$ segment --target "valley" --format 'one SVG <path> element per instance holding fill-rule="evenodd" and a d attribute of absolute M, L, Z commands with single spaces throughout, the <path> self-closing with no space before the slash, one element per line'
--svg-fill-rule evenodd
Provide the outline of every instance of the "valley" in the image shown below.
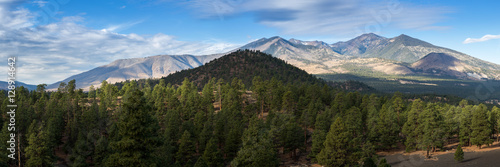
<path fill-rule="evenodd" d="M 440 95 L 453 95 L 473 100 L 482 101 L 495 101 L 496 99 L 500 99 L 500 81 L 495 80 L 489 81 L 464 80 L 448 77 L 442 77 L 430 75 L 409 75 L 405 76 L 391 75 L 384 75 L 370 76 L 346 74 L 318 74 L 316 76 L 327 81 L 346 81 L 353 80 L 362 82 L 375 89 L 381 92 L 388 93 L 401 92 L 407 94 L 417 94 Z"/>

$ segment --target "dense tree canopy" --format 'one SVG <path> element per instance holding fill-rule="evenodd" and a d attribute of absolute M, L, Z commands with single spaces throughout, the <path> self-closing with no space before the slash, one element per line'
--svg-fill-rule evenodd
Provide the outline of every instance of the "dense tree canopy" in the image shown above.
<path fill-rule="evenodd" d="M 234 78 L 226 79 L 209 78 L 204 85 L 184 78 L 177 86 L 160 79 L 157 84 L 141 83 L 131 81 L 116 85 L 105 82 L 86 92 L 75 89 L 75 82 L 63 83 L 56 92 L 44 92 L 45 85 L 40 85 L 36 91 L 29 91 L 22 87 L 16 88 L 18 105 L 16 118 L 18 130 L 21 162 L 26 166 L 53 166 L 61 154 L 67 154 L 70 166 L 228 166 L 278 166 L 301 162 L 309 156 L 310 162 L 326 166 L 372 166 L 380 161 L 374 152 L 391 149 L 401 144 L 405 145 L 407 151 L 424 150 L 429 153 L 441 151 L 451 142 L 460 141 L 462 147 L 473 145 L 481 147 L 492 143 L 498 137 L 500 124 L 500 110 L 490 105 L 478 105 L 464 100 L 457 105 L 421 100 L 426 98 L 411 98 L 399 93 L 392 95 L 370 95 L 336 89 L 320 82 L 286 82 L 279 78 L 255 77 L 250 80 Z M 0 140 L 8 140 L 7 116 L 2 115 Z M 19 161 L 0 157 L 0 166 L 14 165 Z M 1 98 L 3 109 L 8 104 L 4 93 Z M 5 147 L 0 147 L 2 153 L 6 153 Z"/>

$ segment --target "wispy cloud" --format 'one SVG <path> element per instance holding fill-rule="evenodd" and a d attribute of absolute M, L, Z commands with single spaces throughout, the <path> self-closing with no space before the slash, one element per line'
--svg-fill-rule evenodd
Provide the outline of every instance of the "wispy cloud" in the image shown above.
<path fill-rule="evenodd" d="M 484 35 L 484 36 L 478 39 L 474 38 L 468 38 L 462 42 L 465 44 L 474 43 L 478 42 L 482 42 L 494 39 L 500 39 L 500 35 L 491 35 L 487 34 L 489 35 Z"/>
<path fill-rule="evenodd" d="M 14 29 L 32 26 L 33 25 L 32 20 L 35 16 L 27 10 L 28 9 L 20 8 L 16 8 L 16 5 L 17 6 L 23 2 L 24 1 L 14 0 L 1 0 L 0 3 L 0 29 Z"/>
<path fill-rule="evenodd" d="M 137 20 L 139 21 L 134 21 L 120 24 L 114 25 L 109 26 L 108 28 L 104 29 L 103 30 L 107 31 L 118 32 L 122 30 L 124 30 L 134 26 L 135 25 L 139 24 L 145 21 L 143 20 Z"/>
<path fill-rule="evenodd" d="M 92 29 L 85 26 L 81 23 L 85 19 L 80 16 L 75 16 L 62 18 L 57 22 L 48 25 L 34 26 L 31 12 L 25 9 L 20 9 L 9 4 L 0 3 L 0 59 L 5 60 L 10 56 L 16 56 L 18 60 L 17 65 L 17 80 L 32 84 L 46 83 L 50 84 L 64 79 L 72 75 L 89 70 L 98 66 L 107 64 L 117 59 L 144 57 L 165 54 L 173 55 L 182 54 L 189 54 L 198 55 L 218 53 L 228 51 L 237 47 L 238 45 L 221 41 L 211 42 L 187 42 L 178 40 L 173 36 L 160 33 L 150 36 L 146 36 L 135 34 L 122 34 L 115 32 L 120 30 L 140 23 L 141 21 L 132 22 L 114 26 L 101 30 Z M 6 68 L 1 67 L 0 71 L 7 73 Z"/>
<path fill-rule="evenodd" d="M 46 3 L 47 5 L 48 1 L 36 0 L 38 1 L 33 1 L 32 3 L 36 4 L 40 7 L 44 7 Z"/>
<path fill-rule="evenodd" d="M 392 1 L 382 1 L 354 0 L 350 1 L 338 0 L 318 0 L 314 1 L 292 0 L 250 0 L 246 1 L 236 0 L 193 0 L 186 3 L 200 18 L 209 18 L 222 19 L 227 16 L 237 15 L 243 13 L 255 13 L 256 21 L 259 23 L 280 29 L 284 34 L 301 35 L 316 35 L 355 34 L 380 31 L 385 28 L 392 27 L 404 29 L 408 29 L 425 30 L 446 29 L 446 26 L 439 26 L 433 25 L 444 19 L 444 14 L 451 12 L 451 9 L 444 7 L 422 6 L 396 0 Z"/>

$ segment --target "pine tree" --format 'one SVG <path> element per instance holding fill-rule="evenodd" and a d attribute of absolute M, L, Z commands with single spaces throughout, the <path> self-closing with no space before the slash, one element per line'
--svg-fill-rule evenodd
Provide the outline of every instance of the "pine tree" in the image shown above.
<path fill-rule="evenodd" d="M 198 136 L 198 150 L 201 154 L 202 153 L 205 151 L 206 146 L 213 135 L 213 119 L 211 113 L 207 120 L 204 124 L 203 128 Z"/>
<path fill-rule="evenodd" d="M 363 130 L 362 113 L 357 107 L 353 106 L 342 116 L 342 118 L 345 122 L 346 129 L 350 134 L 351 138 L 349 141 L 348 152 L 352 154 L 348 157 L 348 162 L 356 162 L 360 159 L 361 159 L 363 152 L 361 149 L 363 142 L 364 135 L 363 134 Z"/>
<path fill-rule="evenodd" d="M 168 110 L 166 116 L 164 117 L 168 120 L 165 129 L 165 133 L 166 137 L 172 141 L 177 141 L 181 136 L 182 131 L 180 131 L 180 128 L 182 124 L 181 115 L 177 105 L 178 101 L 176 97 L 172 96 L 168 101 L 169 104 L 171 109 Z"/>
<path fill-rule="evenodd" d="M 394 146 L 398 139 L 399 127 L 397 123 L 397 115 L 394 111 L 392 107 L 392 105 L 388 105 L 387 103 L 383 105 L 383 106 L 379 113 L 379 117 L 378 121 L 376 125 L 376 134 L 379 135 L 380 143 L 382 148 L 390 148 Z"/>
<path fill-rule="evenodd" d="M 214 90 L 215 78 L 213 78 L 203 87 L 202 94 L 202 102 L 201 106 L 203 107 L 203 111 L 205 111 L 205 114 L 209 114 L 209 113 L 213 112 L 214 108 L 213 103 L 215 101 Z"/>
<path fill-rule="evenodd" d="M 254 76 L 252 83 L 253 89 L 252 89 L 255 95 L 257 95 L 257 100 L 260 105 L 261 115 L 261 117 L 263 117 L 265 102 L 267 100 L 266 93 L 266 87 L 267 83 L 266 81 L 262 81 L 262 79 L 260 76 L 256 76 L 255 78 Z"/>
<path fill-rule="evenodd" d="M 226 158 L 231 159 L 235 157 L 240 147 L 241 143 L 241 138 L 243 129 L 241 127 L 241 125 L 240 125 L 233 120 L 234 121 L 230 121 L 229 126 L 226 127 L 228 133 L 226 133 L 224 145 L 224 153 L 226 156 Z"/>
<path fill-rule="evenodd" d="M 367 131 L 368 131 L 367 136 L 368 140 L 374 142 L 378 142 L 380 137 L 378 134 L 377 124 L 380 122 L 379 112 L 377 108 L 379 100 L 375 95 L 371 95 L 369 105 L 368 103 L 366 111 L 367 113 L 366 123 Z"/>
<path fill-rule="evenodd" d="M 296 102 L 293 96 L 294 96 L 292 91 L 286 91 L 283 95 L 282 101 L 283 100 L 282 104 L 282 108 L 285 112 L 289 113 L 293 113 L 295 108 L 295 104 Z"/>
<path fill-rule="evenodd" d="M 363 162 L 363 166 L 361 167 L 377 167 L 377 166 L 373 160 L 372 158 L 366 158 Z"/>
<path fill-rule="evenodd" d="M 341 117 L 346 121 L 347 129 L 351 134 L 352 134 L 353 138 L 358 138 L 359 140 L 363 137 L 362 135 L 363 127 L 362 118 L 362 114 L 358 107 L 352 107 Z"/>
<path fill-rule="evenodd" d="M 326 138 L 327 133 L 331 126 L 334 113 L 333 112 L 331 107 L 323 112 L 317 115 L 316 119 L 314 132 L 313 132 L 312 136 L 312 140 L 311 153 L 307 156 L 311 157 L 314 162 L 317 162 L 316 157 L 319 152 L 323 149 L 323 144 Z"/>
<path fill-rule="evenodd" d="M 282 130 L 282 134 L 279 136 L 283 139 L 280 140 L 283 142 L 284 146 L 285 152 L 290 152 L 293 159 L 295 160 L 297 159 L 297 155 L 296 150 L 303 147 L 302 136 L 301 137 L 302 128 L 294 121 L 296 120 L 290 120 L 285 124 L 285 128 Z"/>
<path fill-rule="evenodd" d="M 109 155 L 108 144 L 109 144 L 107 138 L 104 136 L 100 136 L 96 143 L 94 152 L 92 156 L 92 158 L 94 161 L 96 166 L 104 166 L 104 163 L 106 159 Z"/>
<path fill-rule="evenodd" d="M 491 112 L 496 115 L 495 118 L 496 116 L 496 121 L 491 122 L 494 124 L 494 127 L 496 131 L 495 139 L 496 137 L 497 142 L 500 141 L 500 136 L 499 138 L 500 132 L 500 108 L 499 108 L 495 106 L 493 107 Z"/>
<path fill-rule="evenodd" d="M 177 161 L 178 162 L 183 166 L 188 166 L 195 165 L 188 162 L 192 162 L 194 157 L 195 152 L 195 148 L 194 143 L 193 143 L 191 138 L 191 134 L 186 130 L 183 134 L 180 140 L 178 152 L 177 152 L 175 157 Z"/>
<path fill-rule="evenodd" d="M 208 166 L 203 158 L 200 157 L 200 159 L 199 157 L 194 165 L 194 167 L 208 167 Z"/>
<path fill-rule="evenodd" d="M 464 153 L 461 146 L 459 144 L 454 154 L 454 159 L 459 162 L 463 162 L 462 161 L 464 158 Z"/>
<path fill-rule="evenodd" d="M 243 146 L 241 148 L 238 152 L 236 158 L 232 159 L 231 166 L 243 167 L 266 166 L 278 166 L 279 162 L 267 129 L 264 128 L 264 123 L 260 120 L 255 117 L 253 117 L 250 123 L 249 128 L 245 130 L 242 138 L 243 142 Z"/>
<path fill-rule="evenodd" d="M 482 145 L 488 145 L 492 143 L 492 141 L 490 137 L 491 132 L 490 125 L 487 119 L 487 107 L 483 104 L 478 105 L 480 106 L 476 106 L 474 107 L 474 111 L 472 114 L 472 122 L 471 127 L 472 131 L 471 136 L 471 142 L 473 145 L 477 145 L 480 149 Z"/>
<path fill-rule="evenodd" d="M 96 94 L 96 90 L 94 86 L 92 84 L 89 89 L 88 96 L 90 98 L 95 99 L 97 97 Z"/>
<path fill-rule="evenodd" d="M 207 166 L 210 167 L 214 167 L 223 166 L 223 160 L 222 158 L 223 156 L 219 149 L 217 147 L 218 141 L 217 143 L 216 138 L 211 138 L 208 143 L 201 159 L 203 159 Z"/>
<path fill-rule="evenodd" d="M 412 102 L 411 110 L 409 111 L 407 120 L 403 127 L 402 133 L 406 136 L 405 146 L 406 144 L 406 150 L 407 152 L 411 151 L 415 149 L 418 141 L 422 134 L 422 133 L 418 127 L 421 123 L 418 122 L 419 117 L 420 113 L 424 110 L 425 104 L 419 99 L 416 100 Z"/>
<path fill-rule="evenodd" d="M 471 144 L 471 135 L 472 131 L 471 127 L 472 121 L 472 107 L 468 105 L 462 103 L 463 101 L 459 104 L 464 107 L 460 108 L 461 109 L 460 118 L 460 129 L 459 133 L 460 143 L 462 146 L 470 146 Z"/>
<path fill-rule="evenodd" d="M 158 143 L 158 124 L 155 119 L 151 115 L 151 107 L 147 105 L 144 96 L 143 98 L 143 93 L 136 88 L 132 88 L 126 91 L 124 96 L 123 109 L 120 115 L 120 119 L 117 123 L 118 133 L 119 140 L 110 143 L 112 150 L 115 152 L 109 156 L 106 166 L 157 166 L 153 158 L 152 154 Z"/>
<path fill-rule="evenodd" d="M 87 157 L 91 155 L 92 154 L 91 152 L 90 143 L 88 142 L 86 137 L 80 132 L 78 139 L 76 142 L 75 147 L 73 150 L 73 152 L 72 156 L 75 160 L 73 162 L 72 166 L 79 167 L 84 167 L 89 166 L 86 161 Z"/>
<path fill-rule="evenodd" d="M 303 127 L 303 138 L 304 146 L 308 147 L 307 146 L 308 132 L 308 128 L 314 128 L 315 122 L 317 115 L 317 113 L 323 108 L 322 104 L 323 105 L 320 100 L 314 99 L 316 100 L 311 100 L 307 108 L 308 109 L 303 110 L 300 120 Z"/>
<path fill-rule="evenodd" d="M 7 148 L 10 147 L 7 143 L 5 143 L 0 144 L 0 154 L 4 156 L 1 156 L 0 159 L 0 165 L 1 167 L 14 166 L 15 161 L 7 156 L 7 155 L 12 154 Z M 6 120 L 2 127 L 2 130 L 0 134 L 0 141 L 1 141 L 5 142 L 10 140 L 10 133 L 8 130 L 8 123 Z"/>
<path fill-rule="evenodd" d="M 312 141 L 311 152 L 309 155 L 309 157 L 311 157 L 313 162 L 317 162 L 317 155 L 321 152 L 324 147 L 324 145 L 323 144 L 326 139 L 327 133 L 323 130 L 319 129 L 315 129 L 313 134 L 312 137 Z"/>
<path fill-rule="evenodd" d="M 317 155 L 317 159 L 320 164 L 328 167 L 339 166 L 343 166 L 352 165 L 352 162 L 347 161 L 351 158 L 347 157 L 352 154 L 348 152 L 349 148 L 349 141 L 352 137 L 351 133 L 349 133 L 345 124 L 341 118 L 337 118 L 332 124 L 330 130 L 327 135 L 326 139 L 324 143 L 324 149 Z"/>
<path fill-rule="evenodd" d="M 459 136 L 460 118 L 460 112 L 459 114 L 460 109 L 459 108 L 454 106 L 450 106 L 446 112 L 444 113 L 444 117 L 445 125 L 447 132 L 446 137 L 448 140 L 455 137 L 454 136 Z"/>
<path fill-rule="evenodd" d="M 152 92 L 152 97 L 154 101 L 154 107 L 157 112 L 161 112 L 165 107 L 166 92 L 165 88 L 166 90 L 165 80 L 161 79 L 159 84 L 155 85 Z"/>
<path fill-rule="evenodd" d="M 489 126 L 490 124 L 491 134 L 489 135 L 493 135 L 491 136 L 496 137 L 497 132 L 498 134 L 497 119 L 498 121 L 497 115 L 499 114 L 495 113 L 496 108 L 495 110 L 496 105 L 492 110 L 488 110 L 487 112 L 488 120 Z"/>
<path fill-rule="evenodd" d="M 389 166 L 391 165 L 387 164 L 387 160 L 384 158 L 382 159 L 381 160 L 379 163 L 378 167 L 391 167 Z"/>
<path fill-rule="evenodd" d="M 419 146 L 427 151 L 427 157 L 429 157 L 429 151 L 435 151 L 437 147 L 442 147 L 444 143 L 445 137 L 445 132 L 443 129 L 443 124 L 444 124 L 442 116 L 439 114 L 439 110 L 437 104 L 433 103 L 429 103 L 422 113 L 420 114 L 418 122 L 422 122 L 418 127 L 419 130 L 423 132 L 423 134 L 420 138 Z"/>
<path fill-rule="evenodd" d="M 399 125 L 405 124 L 400 120 L 402 119 L 401 112 L 404 110 L 405 106 L 405 105 L 402 99 L 402 94 L 400 92 L 396 92 L 392 98 L 392 108 L 396 111 L 397 115 L 397 120 Z"/>
<path fill-rule="evenodd" d="M 30 126 L 29 131 L 28 145 L 25 149 L 26 154 L 25 155 L 27 159 L 26 164 L 26 166 L 30 167 L 45 166 L 51 166 L 53 158 L 51 154 L 52 152 L 48 146 L 46 145 L 47 141 L 46 137 L 47 139 L 46 133 L 43 129 L 43 122 L 40 126 L 36 121 L 35 119 Z"/>

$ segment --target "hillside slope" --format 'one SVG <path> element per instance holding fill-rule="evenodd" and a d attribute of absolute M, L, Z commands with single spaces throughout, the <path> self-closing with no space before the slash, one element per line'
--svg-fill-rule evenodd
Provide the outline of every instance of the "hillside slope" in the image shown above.
<path fill-rule="evenodd" d="M 470 73 L 473 71 L 479 71 L 478 67 L 474 67 L 469 65 L 454 57 L 447 54 L 441 53 L 430 53 L 418 61 L 412 64 L 411 67 L 417 71 L 422 72 L 428 74 L 453 76 L 460 79 L 474 79 L 479 80 L 483 78 L 488 78 L 485 74 L 480 75 L 476 73 Z"/>
<path fill-rule="evenodd" d="M 224 79 L 225 81 L 229 81 L 233 78 L 240 78 L 246 86 L 251 85 L 254 76 L 260 76 L 263 80 L 268 80 L 274 77 L 278 80 L 284 83 L 325 83 L 325 82 L 302 70 L 281 60 L 263 52 L 246 50 L 238 50 L 222 57 L 215 59 L 204 65 L 196 68 L 185 70 L 171 74 L 163 78 L 166 82 L 175 85 L 181 84 L 185 77 L 198 86 L 206 84 L 211 78 Z"/>

